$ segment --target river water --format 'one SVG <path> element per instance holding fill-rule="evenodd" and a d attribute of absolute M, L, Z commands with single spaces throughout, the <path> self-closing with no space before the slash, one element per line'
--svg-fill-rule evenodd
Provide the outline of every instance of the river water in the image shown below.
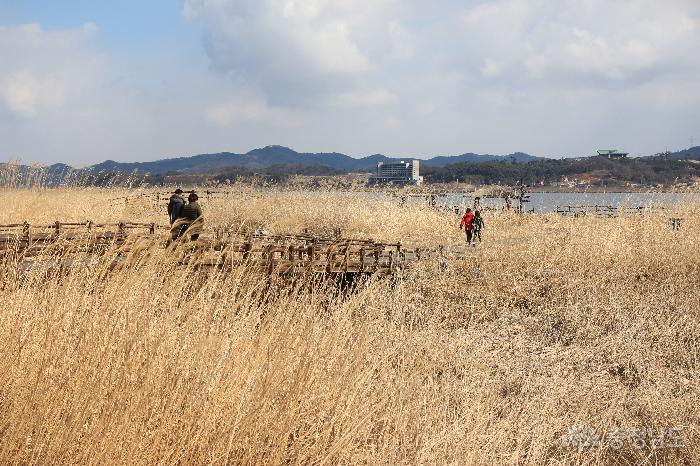
<path fill-rule="evenodd" d="M 667 208 L 695 203 L 700 203 L 700 193 L 530 193 L 529 202 L 524 205 L 524 210 L 540 213 L 555 212 L 559 208 L 567 206 L 606 206 L 636 208 L 657 208 L 662 207 Z M 462 209 L 471 206 L 473 202 L 473 196 L 460 193 L 437 197 L 437 204 L 444 206 L 458 206 Z M 481 198 L 481 207 L 501 209 L 506 204 L 502 198 Z M 513 207 L 517 207 L 517 201 L 512 199 Z"/>

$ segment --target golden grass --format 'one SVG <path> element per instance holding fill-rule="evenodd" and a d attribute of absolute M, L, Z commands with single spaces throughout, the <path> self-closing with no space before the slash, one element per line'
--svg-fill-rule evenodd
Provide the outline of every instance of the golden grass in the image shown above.
<path fill-rule="evenodd" d="M 441 272 L 436 259 L 424 261 L 394 280 L 374 280 L 347 295 L 326 284 L 278 282 L 237 270 L 230 274 L 193 275 L 175 265 L 164 250 L 152 250 L 150 257 L 109 273 L 107 260 L 50 280 L 32 273 L 2 282 L 0 318 L 0 463 L 422 464 L 700 464 L 698 425 L 700 322 L 700 206 L 683 207 L 683 229 L 673 233 L 665 222 L 668 214 L 607 219 L 558 217 L 553 215 L 487 215 L 485 245 Z M 462 240 L 455 216 L 418 206 L 399 208 L 392 202 L 343 193 L 261 192 L 243 190 L 232 198 L 202 202 L 208 225 L 264 229 L 272 233 L 342 229 L 345 235 L 403 242 L 409 246 L 458 245 Z M 164 214 L 148 202 L 109 201 L 127 194 L 127 190 L 4 190 L 0 223 L 71 221 L 165 220 Z M 604 432 L 614 427 L 679 428 L 685 445 L 680 448 L 637 448 L 627 439 L 619 450 L 610 446 L 567 448 L 560 439 L 578 421 Z"/>

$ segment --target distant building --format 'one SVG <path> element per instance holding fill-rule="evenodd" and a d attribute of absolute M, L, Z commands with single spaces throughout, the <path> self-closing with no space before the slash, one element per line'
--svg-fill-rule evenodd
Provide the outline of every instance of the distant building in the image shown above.
<path fill-rule="evenodd" d="M 418 185 L 423 183 L 423 177 L 419 175 L 419 160 L 410 160 L 412 161 L 386 162 L 378 162 L 377 167 L 376 174 L 368 179 L 370 184 L 397 184 L 399 185 L 414 184 Z"/>
<path fill-rule="evenodd" d="M 603 150 L 598 150 L 597 152 L 599 156 L 608 157 L 606 158 L 613 159 L 621 159 L 626 158 L 630 154 L 628 153 L 623 152 L 616 150 L 618 149 L 607 149 Z"/>

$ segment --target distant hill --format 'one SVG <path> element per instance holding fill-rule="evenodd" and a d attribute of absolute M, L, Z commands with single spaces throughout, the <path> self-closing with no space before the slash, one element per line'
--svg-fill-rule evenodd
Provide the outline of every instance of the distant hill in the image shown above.
<path fill-rule="evenodd" d="M 173 172 L 196 173 L 214 173 L 230 167 L 237 167 L 252 170 L 265 168 L 278 165 L 297 166 L 323 166 L 349 172 L 365 172 L 373 170 L 379 162 L 385 162 L 399 159 L 377 154 L 358 159 L 339 153 L 300 153 L 284 146 L 269 146 L 252 150 L 244 154 L 226 152 L 157 160 L 158 161 L 126 163 L 110 160 L 88 167 L 92 172 L 107 172 L 164 174 Z M 453 163 L 466 162 L 475 163 L 500 161 L 524 163 L 540 158 L 522 153 L 517 153 L 505 156 L 493 155 L 483 155 L 467 153 L 455 156 L 442 156 L 421 160 L 422 165 L 440 167 Z M 406 161 L 413 157 L 405 157 Z"/>
<path fill-rule="evenodd" d="M 677 160 L 700 160 L 700 146 L 696 146 L 691 148 L 679 151 L 662 155 L 664 157 L 668 159 Z"/>
<path fill-rule="evenodd" d="M 377 154 L 357 159 L 341 153 L 300 153 L 284 146 L 268 146 L 242 154 L 226 152 L 165 159 L 149 162 L 124 163 L 110 160 L 82 169 L 75 169 L 65 164 L 56 164 L 44 167 L 0 163 L 0 185 L 6 186 L 35 185 L 39 183 L 45 186 L 72 185 L 89 185 L 102 186 L 126 184 L 130 185 L 163 183 L 167 175 L 203 177 L 207 179 L 220 180 L 254 175 L 283 180 L 292 175 L 326 176 L 355 172 L 372 172 L 379 162 L 401 160 Z M 700 146 L 676 152 L 617 160 L 597 156 L 559 159 L 537 157 L 520 152 L 508 155 L 496 155 L 468 153 L 451 156 L 439 156 L 421 160 L 421 172 L 427 182 L 447 182 L 459 180 L 480 184 L 512 184 L 520 179 L 531 184 L 542 182 L 552 183 L 564 178 L 598 179 L 601 183 L 669 184 L 676 182 L 692 182 L 700 176 Z"/>
<path fill-rule="evenodd" d="M 440 156 L 425 160 L 420 163 L 426 166 L 441 167 L 452 164 L 465 162 L 468 163 L 484 163 L 488 162 L 501 161 L 521 163 L 525 163 L 543 158 L 534 156 L 521 152 L 517 152 L 512 154 L 504 156 L 496 155 L 485 155 L 470 153 L 454 156 Z"/>
<path fill-rule="evenodd" d="M 65 164 L 59 163 L 48 166 L 34 165 L 30 166 L 13 163 L 0 163 L 0 186 L 6 187 L 11 186 L 23 186 L 25 187 L 43 185 L 41 186 L 57 186 L 71 180 L 72 176 L 79 172 Z"/>
<path fill-rule="evenodd" d="M 421 172 L 427 182 L 452 182 L 459 180 L 478 185 L 498 184 L 513 185 L 521 181 L 531 185 L 546 185 L 556 184 L 566 180 L 576 184 L 596 186 L 615 186 L 652 187 L 663 185 L 668 186 L 680 184 L 693 185 L 700 177 L 700 164 L 696 160 L 700 152 L 694 148 L 685 151 L 644 157 L 636 157 L 613 159 L 603 156 L 594 156 L 578 158 L 549 159 L 539 159 L 525 163 L 509 164 L 494 162 L 463 162 L 437 167 L 428 166 Z"/>

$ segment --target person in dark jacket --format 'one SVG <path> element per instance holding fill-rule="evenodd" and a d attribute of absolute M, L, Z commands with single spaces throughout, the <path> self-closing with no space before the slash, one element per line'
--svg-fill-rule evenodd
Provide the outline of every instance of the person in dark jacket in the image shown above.
<path fill-rule="evenodd" d="M 188 195 L 188 203 L 181 209 L 179 217 L 180 222 L 182 225 L 178 237 L 182 235 L 194 222 L 199 220 L 200 225 L 203 221 L 201 208 L 198 203 L 198 197 L 196 193 L 193 192 Z M 196 233 L 191 235 L 191 240 L 196 241 L 200 234 Z"/>
<path fill-rule="evenodd" d="M 170 197 L 168 207 L 168 213 L 171 226 L 179 217 L 181 211 L 185 204 L 185 201 L 182 195 L 183 193 L 182 189 L 177 188 L 174 192 L 174 194 Z"/>
<path fill-rule="evenodd" d="M 473 225 L 473 234 L 474 240 L 478 240 L 480 244 L 482 240 L 481 236 L 481 232 L 484 227 L 484 222 L 479 210 L 476 210 L 474 214 Z"/>
<path fill-rule="evenodd" d="M 480 205 L 481 198 L 478 196 L 474 198 L 473 206 L 473 210 L 475 213 L 475 215 L 479 212 L 481 208 Z"/>

